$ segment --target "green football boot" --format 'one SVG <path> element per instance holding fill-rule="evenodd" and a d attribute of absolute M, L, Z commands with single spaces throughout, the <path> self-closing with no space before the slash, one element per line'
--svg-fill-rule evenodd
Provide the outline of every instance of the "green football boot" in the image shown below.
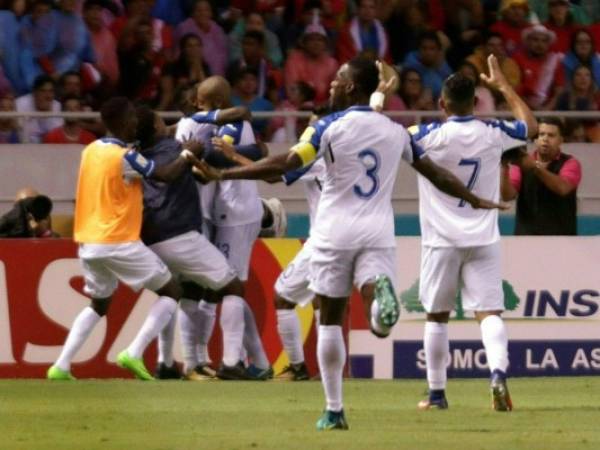
<path fill-rule="evenodd" d="M 118 354 L 117 359 L 117 363 L 119 367 L 126 369 L 132 372 L 138 379 L 143 380 L 154 380 L 155 378 L 149 373 L 144 364 L 143 359 L 130 357 L 127 352 L 127 350 L 124 350 Z"/>
<path fill-rule="evenodd" d="M 374 300 L 377 304 L 377 315 L 376 319 L 379 324 L 388 329 L 390 329 L 395 325 L 399 318 L 400 314 L 400 307 L 391 281 L 389 277 L 385 275 L 380 275 L 375 278 L 375 287 Z"/>
<path fill-rule="evenodd" d="M 316 426 L 318 431 L 335 430 L 348 430 L 349 428 L 347 421 L 346 421 L 343 409 L 341 411 L 337 412 L 325 410 L 322 415 L 317 421 Z"/>
<path fill-rule="evenodd" d="M 66 381 L 77 380 L 69 371 L 65 371 L 56 366 L 51 366 L 47 372 L 47 380 L 57 380 Z"/>

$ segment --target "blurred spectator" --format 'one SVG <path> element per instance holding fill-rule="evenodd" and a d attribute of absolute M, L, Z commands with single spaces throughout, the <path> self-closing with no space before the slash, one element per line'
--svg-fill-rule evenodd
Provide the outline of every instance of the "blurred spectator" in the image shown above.
<path fill-rule="evenodd" d="M 490 54 L 496 56 L 501 69 L 507 80 L 513 88 L 517 89 L 521 81 L 521 71 L 515 60 L 507 56 L 503 44 L 501 35 L 499 33 L 491 32 L 485 36 L 483 45 L 477 48 L 473 54 L 469 56 L 466 60 L 472 64 L 477 68 L 478 73 L 483 73 L 489 76 L 488 69 L 487 59 Z"/>
<path fill-rule="evenodd" d="M 41 20 L 51 13 L 52 0 L 34 0 L 29 13 L 22 18 L 20 22 L 19 39 L 20 44 L 19 49 L 19 72 L 27 93 L 37 77 L 45 73 L 38 61 L 38 57 L 45 47 L 45 31 L 43 27 L 44 20 Z"/>
<path fill-rule="evenodd" d="M 10 144 L 21 143 L 20 134 L 17 120 L 13 118 L 0 118 L 0 143 L 5 144 Z M 14 97 L 10 94 L 5 93 L 4 95 L 0 96 L 0 111 L 7 112 L 15 111 L 15 104 Z"/>
<path fill-rule="evenodd" d="M 47 133 L 43 138 L 43 142 L 47 144 L 88 144 L 96 140 L 96 136 L 83 128 L 80 119 L 76 118 L 65 118 L 63 126 L 55 128 Z M 79 97 L 72 95 L 68 95 L 63 98 L 62 106 L 62 110 L 66 112 L 83 112 L 82 102 Z"/>
<path fill-rule="evenodd" d="M 445 0 L 444 5 L 447 12 L 447 18 L 446 33 L 451 43 L 446 56 L 449 63 L 452 67 L 456 67 L 468 56 L 473 52 L 481 40 L 481 31 L 484 25 L 484 12 L 481 0 Z"/>
<path fill-rule="evenodd" d="M 78 72 L 70 71 L 63 74 L 59 80 L 58 85 L 58 93 L 57 100 L 64 102 L 64 99 L 68 97 L 75 97 L 79 99 L 81 104 L 81 111 L 92 111 L 91 105 L 93 104 L 93 99 L 91 95 L 84 93 L 82 79 L 81 75 Z M 97 136 L 101 136 L 106 132 L 103 123 L 98 119 L 93 119 L 83 119 L 79 121 L 80 125 L 91 134 Z"/>
<path fill-rule="evenodd" d="M 203 46 L 199 37 L 193 34 L 188 34 L 179 41 L 179 56 L 176 61 L 165 66 L 163 70 L 160 85 L 162 93 L 161 98 L 163 104 L 159 105 L 159 109 L 170 110 L 177 110 L 180 102 L 185 91 L 195 84 L 200 82 L 212 74 L 209 68 L 203 57 Z"/>
<path fill-rule="evenodd" d="M 402 111 L 425 110 L 434 110 L 436 109 L 430 89 L 426 88 L 423 84 L 421 75 L 416 69 L 406 68 L 401 72 L 400 79 L 399 96 L 401 100 L 401 104 L 395 109 Z M 407 127 L 419 123 L 418 117 L 401 117 L 397 121 Z"/>
<path fill-rule="evenodd" d="M 191 1 L 189 0 L 155 0 L 151 13 L 152 17 L 160 19 L 171 26 L 175 26 L 187 18 L 186 12 L 190 5 Z"/>
<path fill-rule="evenodd" d="M 119 78 L 119 70 L 117 52 L 117 42 L 114 36 L 110 31 L 105 22 L 103 16 L 103 12 L 108 8 L 106 0 L 86 0 L 83 7 L 83 18 L 86 24 L 90 34 L 93 48 L 97 58 L 96 66 L 103 78 L 104 84 L 111 90 L 117 86 Z"/>
<path fill-rule="evenodd" d="M 600 51 L 600 22 L 598 22 L 593 24 L 588 27 L 588 30 L 593 38 L 594 38 L 594 46 L 597 51 Z"/>
<path fill-rule="evenodd" d="M 341 31 L 337 39 L 336 54 L 339 63 L 343 63 L 348 61 L 357 55 L 367 53 L 387 62 L 391 62 L 388 36 L 386 31 L 381 23 L 376 17 L 377 9 L 376 0 L 358 0 L 358 9 L 357 14 Z"/>
<path fill-rule="evenodd" d="M 312 111 L 314 104 L 315 91 L 306 83 L 301 81 L 288 86 L 285 99 L 277 106 L 276 111 L 280 112 L 295 111 Z M 295 142 L 299 138 L 299 134 L 304 130 L 303 126 L 307 120 L 295 117 L 274 117 L 271 121 L 269 125 L 271 137 L 270 142 Z"/>
<path fill-rule="evenodd" d="M 522 70 L 522 83 L 518 92 L 532 109 L 542 109 L 553 96 L 564 84 L 564 73 L 561 63 L 561 54 L 548 51 L 557 36 L 542 25 L 535 25 L 523 31 L 524 49 L 515 54 L 514 58 Z"/>
<path fill-rule="evenodd" d="M 20 60 L 21 56 L 20 33 L 20 25 L 19 21 L 25 10 L 26 4 L 24 0 L 14 0 L 10 2 L 9 9 L 0 11 L 0 52 L 1 56 L 0 60 L 2 69 L 6 77 L 9 81 L 13 91 L 19 94 L 25 93 L 29 87 L 21 73 Z"/>
<path fill-rule="evenodd" d="M 474 109 L 474 113 L 493 113 L 496 109 L 495 101 L 491 92 L 487 87 L 483 85 L 479 76 L 479 73 L 476 67 L 468 61 L 464 61 L 458 68 L 458 72 L 471 79 L 475 85 L 475 91 L 476 103 Z"/>
<path fill-rule="evenodd" d="M 75 13 L 76 0 L 59 0 L 59 8 L 41 16 L 32 29 L 34 55 L 44 72 L 55 78 L 68 71 L 79 71 L 83 63 L 92 63 L 96 60 L 89 33 L 82 18 Z"/>
<path fill-rule="evenodd" d="M 577 159 L 560 151 L 563 142 L 561 121 L 554 118 L 541 118 L 539 122 L 539 130 L 533 154 L 525 154 L 514 159 L 515 165 L 503 164 L 501 183 L 502 199 L 507 200 L 517 199 L 515 235 L 577 235 L 576 204 L 576 192 L 582 177 L 581 166 Z"/>
<path fill-rule="evenodd" d="M 237 73 L 244 68 L 250 68 L 258 74 L 258 89 L 257 94 L 268 99 L 273 102 L 277 102 L 277 90 L 281 82 L 281 76 L 279 72 L 273 69 L 271 65 L 264 56 L 264 36 L 261 31 L 251 30 L 245 33 L 242 43 L 242 53 L 241 58 L 230 65 L 227 71 L 227 77 L 232 84 L 237 77 Z"/>
<path fill-rule="evenodd" d="M 124 37 L 123 34 L 129 35 L 132 28 L 136 28 L 139 21 L 150 21 L 151 27 L 151 47 L 153 51 L 162 53 L 164 57 L 170 57 L 173 46 L 173 38 L 171 28 L 161 20 L 152 16 L 151 12 L 155 2 L 154 0 L 121 0 L 125 10 L 125 15 L 115 19 L 109 27 L 117 42 L 122 42 Z"/>
<path fill-rule="evenodd" d="M 565 90 L 558 95 L 552 108 L 559 111 L 600 111 L 600 93 L 596 84 L 593 79 L 590 68 L 586 66 L 580 66 L 574 71 L 572 79 Z M 594 141 L 600 134 L 600 120 L 586 119 L 580 121 L 584 125 L 586 136 L 588 141 Z"/>
<path fill-rule="evenodd" d="M 147 19 L 131 19 L 126 30 L 124 31 L 119 42 L 118 56 L 121 75 L 119 89 L 121 94 L 133 100 L 162 104 L 158 100 L 159 86 L 162 68 L 165 62 L 162 54 L 153 49 L 152 22 Z"/>
<path fill-rule="evenodd" d="M 390 48 L 392 57 L 394 61 L 403 61 L 407 54 L 418 46 L 419 38 L 423 33 L 434 29 L 428 19 L 429 16 L 430 6 L 427 2 L 420 1 L 418 2 L 412 2 L 406 8 L 396 7 L 393 13 L 385 23 L 390 41 Z"/>
<path fill-rule="evenodd" d="M 52 202 L 46 195 L 34 195 L 36 196 L 27 197 L 16 201 L 12 209 L 0 218 L 0 238 L 29 238 L 52 237 L 56 236 L 52 231 L 50 214 L 52 210 Z"/>
<path fill-rule="evenodd" d="M 322 0 L 305 0 L 297 1 L 297 0 L 286 6 L 285 15 L 287 25 L 285 29 L 285 33 L 283 41 L 284 51 L 287 50 L 288 52 L 299 44 L 302 39 L 305 29 L 312 24 L 321 24 L 323 27 L 327 36 L 331 42 L 334 42 L 335 32 L 335 27 L 331 27 L 327 28 L 323 23 L 324 15 L 324 6 Z"/>
<path fill-rule="evenodd" d="M 587 141 L 586 132 L 585 128 L 583 124 L 580 120 L 566 119 L 564 129 L 565 134 L 564 138 L 565 142 L 580 143 L 584 143 Z"/>
<path fill-rule="evenodd" d="M 501 19 L 492 25 L 490 30 L 500 34 L 504 43 L 504 47 L 509 57 L 522 47 L 522 33 L 530 24 L 528 20 L 529 8 L 527 0 L 502 0 L 500 9 Z"/>
<path fill-rule="evenodd" d="M 555 52 L 566 53 L 569 49 L 573 33 L 577 28 L 571 12 L 569 10 L 569 0 L 548 0 L 549 12 L 548 19 L 545 23 L 546 28 L 554 32 L 556 36 L 556 38 L 550 50 Z"/>
<path fill-rule="evenodd" d="M 552 0 L 529 0 L 529 5 L 531 9 L 536 15 L 541 22 L 546 22 L 549 18 Z M 583 8 L 577 3 L 581 3 L 583 0 L 569 1 L 568 4 L 569 12 L 573 18 L 576 24 L 586 25 L 590 23 L 590 18 L 587 13 L 585 8 Z"/>
<path fill-rule="evenodd" d="M 596 0 L 578 0 L 578 4 L 584 12 L 589 19 L 590 23 L 596 23 L 600 22 L 600 3 Z"/>
<path fill-rule="evenodd" d="M 285 65 L 285 74 L 284 79 L 286 87 L 294 84 L 300 81 L 304 81 L 315 90 L 315 103 L 319 104 L 325 101 L 328 97 L 330 82 L 334 79 L 339 65 L 337 61 L 329 55 L 327 48 L 328 41 L 326 32 L 322 25 L 312 24 L 307 26 L 299 44 L 300 44 L 298 49 L 291 51 Z"/>
<path fill-rule="evenodd" d="M 433 95 L 434 99 L 438 98 L 441 92 L 443 81 L 453 72 L 446 61 L 439 36 L 434 32 L 426 32 L 420 37 L 418 50 L 409 53 L 404 60 L 404 67 L 416 69 L 420 74 L 424 86 L 430 89 Z"/>
<path fill-rule="evenodd" d="M 600 86 L 600 55 L 596 52 L 592 36 L 589 31 L 582 29 L 577 31 L 573 35 L 571 45 L 571 49 L 563 58 L 562 63 L 565 69 L 565 75 L 568 80 L 572 79 L 574 70 L 581 65 L 588 66 L 592 72 L 594 80 L 597 86 Z"/>
<path fill-rule="evenodd" d="M 264 111 L 274 111 L 273 103 L 258 95 L 258 75 L 254 69 L 247 67 L 240 70 L 237 75 L 234 85 L 234 92 L 232 96 L 232 102 L 234 106 L 245 105 L 251 112 Z M 265 119 L 253 119 L 252 124 L 255 131 L 263 138 L 267 130 L 268 121 Z"/>
<path fill-rule="evenodd" d="M 247 31 L 257 31 L 263 33 L 264 37 L 264 55 L 274 67 L 281 67 L 283 60 L 283 56 L 277 36 L 270 30 L 266 28 L 262 15 L 256 12 L 251 12 L 245 18 L 238 21 L 233 29 L 229 34 L 229 57 L 232 62 L 236 61 L 242 58 L 242 41 Z"/>
<path fill-rule="evenodd" d="M 34 82 L 32 93 L 17 98 L 16 103 L 16 108 L 18 112 L 57 112 L 61 111 L 61 106 L 59 102 L 55 100 L 55 84 L 53 79 L 47 75 L 40 75 Z M 23 141 L 27 143 L 41 143 L 44 135 L 49 131 L 63 125 L 63 119 L 58 117 L 51 117 L 47 118 L 27 118 L 21 119 L 22 137 Z"/>
<path fill-rule="evenodd" d="M 197 0 L 194 4 L 191 17 L 186 20 L 177 26 L 175 33 L 177 43 L 184 36 L 191 33 L 196 35 L 202 40 L 204 51 L 204 59 L 207 63 L 213 75 L 224 75 L 228 59 L 228 42 L 227 37 L 222 29 L 217 23 L 213 21 L 213 11 L 210 2 L 206 0 Z"/>

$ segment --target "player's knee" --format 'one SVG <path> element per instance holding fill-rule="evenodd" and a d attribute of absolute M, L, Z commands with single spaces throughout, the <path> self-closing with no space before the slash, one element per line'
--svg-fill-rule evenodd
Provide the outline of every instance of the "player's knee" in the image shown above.
<path fill-rule="evenodd" d="M 233 295 L 241 297 L 244 297 L 244 283 L 237 277 L 233 280 L 220 291 L 219 292 L 222 296 L 229 295 Z"/>
<path fill-rule="evenodd" d="M 501 316 L 502 311 L 477 311 L 473 314 L 478 322 L 481 323 L 486 317 L 494 315 L 499 316 Z"/>
<path fill-rule="evenodd" d="M 280 310 L 287 310 L 294 309 L 296 305 L 280 296 L 280 295 L 276 294 L 275 296 L 274 303 L 275 309 Z"/>
<path fill-rule="evenodd" d="M 172 277 L 169 282 L 164 286 L 156 291 L 158 295 L 172 298 L 177 301 L 182 297 L 183 291 L 180 284 Z"/>
<path fill-rule="evenodd" d="M 450 314 L 450 312 L 439 312 L 437 313 L 428 313 L 427 316 L 427 321 L 431 322 L 442 323 L 448 323 Z"/>
<path fill-rule="evenodd" d="M 182 293 L 182 297 L 193 300 L 200 300 L 204 298 L 205 294 L 205 290 L 206 289 L 194 282 L 189 281 L 185 281 L 181 283 Z"/>
<path fill-rule="evenodd" d="M 92 299 L 91 306 L 91 307 L 100 317 L 104 317 L 108 312 L 111 302 L 111 298 L 105 298 L 103 299 Z"/>

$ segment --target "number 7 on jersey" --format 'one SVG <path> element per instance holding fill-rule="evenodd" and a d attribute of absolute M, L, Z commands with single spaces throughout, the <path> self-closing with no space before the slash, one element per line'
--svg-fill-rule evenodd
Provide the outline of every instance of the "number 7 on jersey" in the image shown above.
<path fill-rule="evenodd" d="M 460 166 L 473 166 L 473 171 L 466 186 L 469 191 L 472 190 L 477 180 L 481 166 L 481 158 L 473 158 L 471 159 L 461 159 L 458 164 Z M 458 206 L 463 208 L 466 204 L 466 200 L 460 200 Z"/>

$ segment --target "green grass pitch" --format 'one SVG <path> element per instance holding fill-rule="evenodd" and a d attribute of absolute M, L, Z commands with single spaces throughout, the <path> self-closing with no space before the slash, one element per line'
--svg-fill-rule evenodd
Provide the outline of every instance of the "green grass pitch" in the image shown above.
<path fill-rule="evenodd" d="M 491 410 L 486 380 L 450 380 L 448 391 L 450 409 L 446 411 L 416 411 L 416 404 L 424 396 L 425 382 L 416 380 L 388 381 L 353 380 L 345 382 L 345 406 L 350 431 L 316 432 L 315 423 L 324 405 L 320 382 L 142 382 L 131 380 L 52 382 L 37 380 L 0 380 L 0 449 L 15 450 L 64 449 L 136 449 L 151 450 L 190 449 L 225 450 L 260 449 L 341 449 L 345 450 L 410 449 L 553 450 L 600 449 L 600 377 L 512 379 L 509 384 L 515 407 L 513 413 L 498 413 Z"/>

